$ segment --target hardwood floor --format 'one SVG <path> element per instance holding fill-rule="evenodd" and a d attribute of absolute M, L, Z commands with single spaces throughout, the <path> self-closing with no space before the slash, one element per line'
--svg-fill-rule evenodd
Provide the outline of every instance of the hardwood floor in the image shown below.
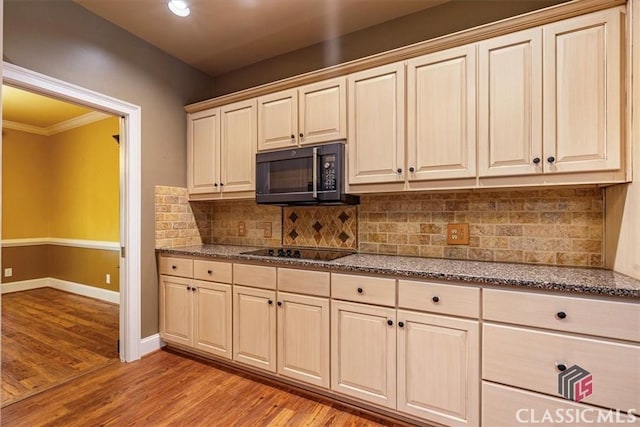
<path fill-rule="evenodd" d="M 142 426 L 332 426 L 392 426 L 401 425 L 373 417 L 331 402 L 308 397 L 286 386 L 277 386 L 205 361 L 163 349 L 133 363 L 114 363 L 65 384 L 2 409 L 2 426 L 88 426 L 92 425 L 111 426 L 135 425 Z"/>
<path fill-rule="evenodd" d="M 4 407 L 24 398 L 74 378 L 118 360 L 117 348 L 119 313 L 119 309 L 117 305 L 49 288 L 42 288 L 33 290 L 2 294 L 2 345 L 1 402 Z"/>

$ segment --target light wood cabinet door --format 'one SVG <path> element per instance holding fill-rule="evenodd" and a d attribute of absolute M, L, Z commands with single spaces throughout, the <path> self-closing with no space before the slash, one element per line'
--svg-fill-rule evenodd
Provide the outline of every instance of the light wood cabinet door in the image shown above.
<path fill-rule="evenodd" d="M 486 40 L 478 44 L 479 75 L 478 92 L 478 164 L 480 177 L 531 174 L 542 173 L 543 162 L 542 141 L 542 28 L 535 28 Z"/>
<path fill-rule="evenodd" d="M 396 405 L 396 340 L 395 309 L 346 302 L 332 301 L 331 338 L 331 386 L 332 390 L 376 404 L 395 409 Z"/>
<path fill-rule="evenodd" d="M 475 43 L 415 58 L 408 61 L 407 72 L 407 118 L 408 144 L 407 163 L 409 180 L 424 180 L 474 177 L 476 173 L 476 61 Z"/>
<path fill-rule="evenodd" d="M 292 89 L 266 95 L 258 98 L 258 151 L 296 146 L 298 143 L 298 100 L 297 89 Z"/>
<path fill-rule="evenodd" d="M 299 97 L 299 140 L 301 145 L 308 144 L 314 144 L 347 138 L 346 87 L 346 78 L 341 77 L 300 87 L 298 91 Z"/>
<path fill-rule="evenodd" d="M 231 304 L 232 298 L 231 285 L 199 281 L 194 281 L 193 287 L 195 291 L 193 295 L 194 301 L 194 331 L 193 346 L 197 349 L 229 359 L 232 359 L 232 309 Z"/>
<path fill-rule="evenodd" d="M 621 55 L 623 51 L 621 45 L 623 14 L 621 9 L 615 8 L 562 21 L 544 26 L 544 78 L 543 82 L 544 100 L 544 152 L 543 167 L 545 173 L 614 170 L 621 168 L 621 148 L 623 139 L 621 110 L 623 106 L 622 85 L 623 72 Z"/>
<path fill-rule="evenodd" d="M 398 323 L 398 372 L 397 386 L 398 410 L 413 415 L 450 426 L 477 426 L 479 421 L 479 321 L 464 320 L 441 316 L 399 310 L 397 315 Z"/>
<path fill-rule="evenodd" d="M 188 174 L 188 191 L 192 194 L 219 192 L 218 180 L 220 167 L 219 148 L 219 110 L 218 108 L 191 114 L 188 117 L 187 144 L 187 154 L 188 162 L 187 166 Z"/>
<path fill-rule="evenodd" d="M 233 348 L 234 360 L 246 364 L 272 372 L 276 372 L 276 318 L 275 291 L 237 286 L 233 286 Z"/>
<path fill-rule="evenodd" d="M 257 146 L 257 105 L 255 99 L 244 101 L 220 107 L 221 129 L 220 155 L 221 161 L 220 186 L 222 192 L 247 191 L 255 191 L 255 157 Z"/>
<path fill-rule="evenodd" d="M 192 283 L 192 279 L 160 275 L 160 333 L 162 339 L 169 342 L 191 346 L 193 335 L 192 336 L 193 324 L 192 315 L 193 311 L 192 300 L 193 298 L 191 289 Z"/>
<path fill-rule="evenodd" d="M 348 109 L 349 113 L 348 134 L 348 144 L 349 184 L 360 184 L 404 181 L 405 153 L 405 71 L 403 63 L 396 63 L 348 75 Z"/>
<path fill-rule="evenodd" d="M 278 293 L 277 324 L 278 322 L 277 345 L 278 373 L 291 378 L 325 388 L 329 388 L 330 381 L 329 372 L 329 327 L 330 323 L 329 298 L 321 298 L 285 293 Z"/>

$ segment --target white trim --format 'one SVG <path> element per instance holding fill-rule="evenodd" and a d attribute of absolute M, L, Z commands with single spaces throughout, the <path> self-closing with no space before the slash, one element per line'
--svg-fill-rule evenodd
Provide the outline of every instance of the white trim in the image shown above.
<path fill-rule="evenodd" d="M 8 283 L 3 284 L 0 288 L 2 294 L 48 287 L 108 302 L 116 304 L 119 304 L 120 296 L 118 292 L 113 291 L 73 282 L 47 277 L 49 278 L 41 278 Z"/>
<path fill-rule="evenodd" d="M 127 258 L 121 258 L 120 279 L 120 340 L 121 346 L 120 359 L 127 362 L 140 359 L 141 319 L 141 143 L 141 108 L 136 105 L 14 65 L 3 61 L 2 67 L 4 83 L 20 88 L 66 100 L 104 112 L 123 117 L 124 139 L 121 131 L 120 148 L 124 158 L 124 166 L 121 171 L 124 175 L 124 185 L 120 185 L 126 203 L 121 204 L 125 221 L 120 224 L 123 235 L 121 245 L 127 248 Z"/>
<path fill-rule="evenodd" d="M 155 334 L 141 339 L 140 344 L 140 353 L 141 357 L 156 351 L 165 346 L 166 345 L 160 338 L 160 334 Z"/>
<path fill-rule="evenodd" d="M 49 136 L 83 126 L 99 121 L 111 116 L 111 115 L 97 111 L 93 111 L 52 125 L 47 127 L 43 127 L 5 120 L 2 121 L 2 126 L 6 128 L 39 135 Z"/>
<path fill-rule="evenodd" d="M 75 247 L 93 249 L 116 251 L 120 250 L 120 242 L 100 241 L 92 240 L 70 239 L 44 237 L 42 238 L 5 239 L 1 241 L 1 247 L 19 247 L 26 246 L 51 245 Z"/>

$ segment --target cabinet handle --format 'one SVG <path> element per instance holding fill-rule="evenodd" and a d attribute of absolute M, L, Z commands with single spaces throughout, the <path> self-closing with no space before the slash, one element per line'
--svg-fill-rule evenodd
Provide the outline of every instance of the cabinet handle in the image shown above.
<path fill-rule="evenodd" d="M 541 160 L 539 157 L 535 157 L 534 159 L 533 157 L 533 163 L 535 164 L 539 164 Z"/>
<path fill-rule="evenodd" d="M 172 265 L 171 267 L 174 271 L 175 269 L 176 271 L 177 267 L 176 265 Z"/>
<path fill-rule="evenodd" d="M 269 305 L 273 305 L 273 301 L 269 299 L 268 302 Z"/>
<path fill-rule="evenodd" d="M 278 306 L 282 306 L 282 301 L 278 301 L 277 304 Z"/>
<path fill-rule="evenodd" d="M 548 162 L 551 163 L 555 162 L 555 160 L 556 160 L 554 156 L 549 156 L 547 159 Z"/>
<path fill-rule="evenodd" d="M 190 291 L 191 289 L 191 287 L 189 286 L 187 286 L 187 290 Z"/>
<path fill-rule="evenodd" d="M 195 287 L 193 287 L 191 288 L 192 292 L 196 292 L 197 288 Z"/>
<path fill-rule="evenodd" d="M 388 321 L 387 319 L 387 323 L 390 327 L 391 326 L 393 325 L 393 321 L 389 319 Z"/>
<path fill-rule="evenodd" d="M 223 184 L 221 181 L 220 186 L 224 186 L 224 182 Z"/>
<path fill-rule="evenodd" d="M 561 372 L 566 370 L 567 368 L 566 364 L 561 362 L 557 363 L 556 364 L 556 369 Z"/>
<path fill-rule="evenodd" d="M 404 322 L 400 321 L 399 323 L 398 321 L 398 325 L 401 329 L 402 328 L 404 327 Z"/>
<path fill-rule="evenodd" d="M 409 168 L 409 170 L 411 173 L 415 172 L 415 168 L 413 166 Z"/>
<path fill-rule="evenodd" d="M 364 293 L 363 292 L 363 288 L 357 288 L 357 292 L 360 294 Z"/>
<path fill-rule="evenodd" d="M 433 298 L 432 296 L 432 300 L 434 303 L 438 303 L 440 299 L 439 298 L 438 296 L 434 296 Z"/>
<path fill-rule="evenodd" d="M 403 170 L 401 169 L 403 168 L 398 168 L 397 171 L 398 174 L 401 174 Z"/>
<path fill-rule="evenodd" d="M 293 141 L 292 142 L 296 141 L 295 140 L 295 135 L 293 134 L 291 134 L 291 138 Z"/>
<path fill-rule="evenodd" d="M 565 312 L 561 311 L 556 314 L 556 316 L 560 319 L 564 319 L 568 316 L 567 315 Z"/>
<path fill-rule="evenodd" d="M 301 132 L 299 135 L 300 138 L 303 138 L 304 136 L 305 135 Z"/>
<path fill-rule="evenodd" d="M 212 275 L 213 271 L 211 270 L 207 270 L 207 273 L 210 275 Z"/>
<path fill-rule="evenodd" d="M 214 183 L 214 187 L 217 187 L 218 185 L 218 183 Z"/>

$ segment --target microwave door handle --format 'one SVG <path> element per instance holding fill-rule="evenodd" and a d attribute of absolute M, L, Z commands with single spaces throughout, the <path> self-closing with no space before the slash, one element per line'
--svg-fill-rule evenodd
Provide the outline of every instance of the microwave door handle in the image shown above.
<path fill-rule="evenodd" d="M 313 175 L 312 179 L 313 193 L 313 198 L 316 199 L 318 198 L 317 184 L 318 162 L 318 147 L 314 147 L 313 150 L 313 172 L 312 170 Z"/>

